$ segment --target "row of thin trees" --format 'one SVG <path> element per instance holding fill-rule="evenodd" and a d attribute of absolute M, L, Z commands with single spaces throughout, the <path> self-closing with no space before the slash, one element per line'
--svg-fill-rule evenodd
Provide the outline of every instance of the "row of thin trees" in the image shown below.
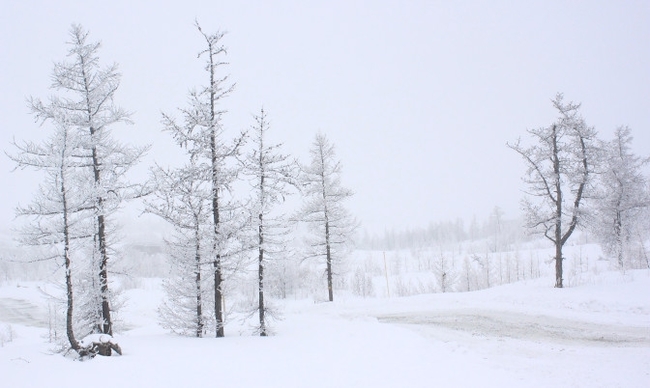
<path fill-rule="evenodd" d="M 333 300 L 333 261 L 342 253 L 355 226 L 354 220 L 343 206 L 343 201 L 353 194 L 340 183 L 341 166 L 336 157 L 333 146 L 323 134 L 317 134 L 310 150 L 311 160 L 309 164 L 300 164 L 282 152 L 282 144 L 269 144 L 267 135 L 270 127 L 266 112 L 262 109 L 250 129 L 231 140 L 226 140 L 222 120 L 225 111 L 221 108 L 223 101 L 235 88 L 227 76 L 219 76 L 226 50 L 222 43 L 224 33 L 206 34 L 197 23 L 197 27 L 205 42 L 205 50 L 198 55 L 204 58 L 208 81 L 206 85 L 190 93 L 189 106 L 180 110 L 183 118 L 179 119 L 167 114 L 162 115 L 164 127 L 186 154 L 186 163 L 182 167 L 164 168 L 157 166 L 153 169 L 153 195 L 147 201 L 147 210 L 163 218 L 175 228 L 175 234 L 168 242 L 177 276 L 173 276 L 164 284 L 169 296 L 161 311 L 164 324 L 171 330 L 200 337 L 210 330 L 206 325 L 210 315 L 216 337 L 224 337 L 224 283 L 243 268 L 249 268 L 251 252 L 255 252 L 258 284 L 257 312 L 259 320 L 257 331 L 261 336 L 267 336 L 267 315 L 269 309 L 265 301 L 267 263 L 288 258 L 289 252 L 287 239 L 291 226 L 297 221 L 305 222 L 311 231 L 304 258 L 324 258 L 329 300 Z M 290 215 L 283 215 L 279 205 L 294 192 L 303 193 L 304 203 L 300 210 Z M 243 198 L 234 187 L 241 181 L 248 182 L 250 195 Z M 213 314 L 205 314 L 206 302 L 211 305 Z M 213 275 L 211 284 L 204 282 L 207 274 Z"/>
<path fill-rule="evenodd" d="M 113 216 L 125 200 L 145 197 L 145 210 L 162 218 L 173 226 L 174 233 L 166 238 L 171 265 L 174 270 L 165 284 L 167 297 L 160 311 L 166 326 L 172 330 L 200 337 L 211 331 L 218 337 L 224 336 L 224 281 L 243 268 L 250 268 L 253 256 L 258 275 L 258 297 L 259 335 L 267 335 L 267 306 L 265 302 L 265 274 L 268 264 L 288 254 L 287 238 L 290 227 L 300 221 L 306 222 L 311 232 L 304 257 L 324 258 L 329 300 L 333 300 L 332 284 L 333 262 L 344 249 L 356 224 L 342 203 L 353 194 L 340 183 L 341 165 L 336 159 L 333 146 L 324 135 L 318 133 L 312 146 L 310 163 L 303 165 L 281 152 L 281 144 L 268 144 L 267 135 L 270 125 L 263 109 L 249 131 L 244 131 L 233 139 L 226 139 L 222 118 L 225 113 L 222 101 L 235 89 L 227 75 L 221 75 L 226 53 L 222 32 L 208 34 L 197 26 L 206 47 L 198 56 L 205 61 L 207 84 L 190 92 L 188 107 L 180 109 L 181 119 L 163 113 L 163 128 L 183 150 L 186 159 L 178 166 L 153 166 L 149 181 L 132 184 L 125 177 L 150 148 L 122 145 L 110 133 L 115 124 L 131 124 L 129 114 L 113 102 L 120 80 L 116 65 L 101 67 L 98 55 L 100 43 L 88 41 L 88 32 L 78 25 L 72 26 L 67 59 L 54 67 L 52 89 L 57 93 L 46 101 L 30 98 L 29 105 L 36 120 L 50 130 L 50 136 L 39 142 L 15 142 L 15 151 L 10 156 L 20 168 L 32 168 L 44 172 L 45 178 L 30 205 L 18 208 L 18 214 L 29 218 L 21 232 L 22 243 L 49 248 L 49 255 L 41 260 L 53 259 L 60 263 L 65 273 L 66 331 L 70 348 L 81 355 L 111 355 L 111 350 L 121 350 L 112 340 L 114 303 L 109 278 L 109 265 L 119 253 L 115 244 L 117 226 Z M 303 207 L 287 216 L 283 216 L 279 205 L 292 193 L 303 193 Z M 100 333 L 104 337 L 90 342 L 77 339 Z M 234 187 L 246 181 L 251 185 L 243 194 Z"/>

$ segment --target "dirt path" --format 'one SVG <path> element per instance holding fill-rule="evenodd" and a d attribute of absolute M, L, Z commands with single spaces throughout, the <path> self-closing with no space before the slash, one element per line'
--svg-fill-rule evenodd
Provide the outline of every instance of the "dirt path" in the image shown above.
<path fill-rule="evenodd" d="M 555 342 L 567 344 L 571 343 L 585 345 L 627 347 L 631 346 L 650 347 L 650 327 L 638 327 L 618 325 L 605 325 L 538 315 L 536 316 L 504 311 L 443 311 L 427 313 L 400 314 L 379 316 L 378 320 L 385 323 L 415 325 L 420 325 L 426 327 L 448 329 L 476 336 L 499 338 L 508 338 L 540 342 Z"/>

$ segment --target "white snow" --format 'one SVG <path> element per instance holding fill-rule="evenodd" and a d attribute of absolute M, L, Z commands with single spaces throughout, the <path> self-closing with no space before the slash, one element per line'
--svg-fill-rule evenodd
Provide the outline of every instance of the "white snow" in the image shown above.
<path fill-rule="evenodd" d="M 82 385 L 96 387 L 188 387 L 197 386 L 244 387 L 650 387 L 650 271 L 644 270 L 622 274 L 615 272 L 603 273 L 586 284 L 564 289 L 552 289 L 553 279 L 544 278 L 468 293 L 431 294 L 402 298 L 343 298 L 333 303 L 315 303 L 310 300 L 275 301 L 284 309 L 284 319 L 274 324 L 275 336 L 264 338 L 251 336 L 248 329 L 233 321 L 228 325 L 226 338 L 184 338 L 168 334 L 157 325 L 155 310 L 162 296 L 159 280 L 142 279 L 139 288 L 125 292 L 128 302 L 122 313 L 127 331 L 114 335 L 125 355 L 79 362 L 49 351 L 47 305 L 37 283 L 18 284 L 9 282 L 0 287 L 0 330 L 10 328 L 13 335 L 0 346 L 0 387 L 65 387 Z"/>

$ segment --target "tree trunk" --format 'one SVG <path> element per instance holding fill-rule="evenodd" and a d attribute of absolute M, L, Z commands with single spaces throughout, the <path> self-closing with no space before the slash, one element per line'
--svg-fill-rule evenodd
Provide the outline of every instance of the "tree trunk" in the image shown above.
<path fill-rule="evenodd" d="M 215 101 L 216 97 L 213 55 L 213 49 L 212 44 L 208 42 L 209 46 L 210 98 L 210 141 L 212 180 L 212 205 L 214 229 L 214 248 L 218 250 L 219 228 L 220 220 L 218 175 L 217 148 L 216 120 L 217 116 L 215 112 Z M 223 278 L 220 252 L 215 252 L 216 256 L 214 262 L 214 281 L 216 332 L 216 337 L 224 337 L 224 329 L 223 325 L 224 321 L 222 305 L 222 284 Z"/>
<path fill-rule="evenodd" d="M 196 296 L 196 320 L 197 324 L 196 331 L 196 337 L 198 338 L 202 337 L 203 333 L 203 325 L 204 327 L 202 316 L 202 298 L 201 275 L 201 265 L 199 224 L 196 221 L 195 236 L 196 241 L 195 250 L 195 274 Z"/>
<path fill-rule="evenodd" d="M 554 242 L 556 251 L 555 254 L 555 267 L 556 277 L 555 288 L 563 288 L 563 264 L 562 249 L 563 245 L 562 230 L 562 206 L 563 196 L 560 177 L 561 171 L 560 166 L 559 151 L 557 139 L 557 127 L 553 125 L 553 133 L 552 137 L 553 147 L 553 165 L 555 180 L 555 193 L 556 191 L 555 203 L 556 207 L 555 212 L 556 219 L 555 219 Z"/>
<path fill-rule="evenodd" d="M 66 322 L 66 332 L 71 348 L 76 351 L 80 350 L 80 346 L 74 335 L 73 324 L 73 309 L 74 301 L 72 285 L 71 268 L 69 254 L 69 248 L 67 245 L 65 248 L 65 261 L 66 283 L 67 299 Z M 66 241 L 68 238 L 68 232 L 66 232 Z"/>
<path fill-rule="evenodd" d="M 112 328 L 112 324 L 110 312 L 110 306 L 108 296 L 108 272 L 107 267 L 108 259 L 105 236 L 105 222 L 104 215 L 100 214 L 98 217 L 98 236 L 100 256 L 99 278 L 100 282 L 101 304 L 103 322 L 102 327 L 102 333 L 106 334 L 113 335 Z"/>
<path fill-rule="evenodd" d="M 110 306 L 108 298 L 108 273 L 107 269 L 108 259 L 106 245 L 104 207 L 104 199 L 101 194 L 97 194 L 96 202 L 97 210 L 97 230 L 96 235 L 100 257 L 99 270 L 98 274 L 100 287 L 101 309 L 102 318 L 103 322 L 99 329 L 102 333 L 112 335 L 112 324 L 110 312 Z M 94 126 L 94 121 L 95 113 L 93 110 L 90 98 L 91 94 L 91 90 L 90 81 L 86 72 L 86 63 L 84 57 L 80 55 L 81 72 L 84 82 L 85 108 L 87 111 L 87 116 L 91 141 L 93 142 L 91 147 L 93 171 L 95 187 L 97 189 L 101 187 L 101 162 L 98 154 L 97 147 L 94 143 L 97 130 Z M 111 350 L 109 347 L 103 355 L 110 356 Z"/>
<path fill-rule="evenodd" d="M 258 262 L 258 292 L 259 290 L 258 301 L 259 319 L 260 325 L 260 336 L 267 336 L 265 321 L 264 287 L 264 253 L 263 244 L 264 240 L 263 235 L 263 215 L 260 211 L 259 218 L 260 224 L 258 228 L 259 251 Z"/>
<path fill-rule="evenodd" d="M 113 336 L 109 299 L 108 298 L 108 286 L 107 265 L 108 259 L 105 240 L 105 222 L 104 217 L 101 213 L 98 217 L 98 235 L 100 255 L 100 261 L 99 276 L 100 286 L 101 302 L 102 322 L 101 332 Z M 99 347 L 99 354 L 103 356 L 111 356 L 112 349 L 109 347 Z"/>
<path fill-rule="evenodd" d="M 224 321 L 222 305 L 222 286 L 223 276 L 222 271 L 221 256 L 218 251 L 219 247 L 218 240 L 220 238 L 219 227 L 220 220 L 219 207 L 218 181 L 217 176 L 218 172 L 217 168 L 216 141 L 216 137 L 215 128 L 212 128 L 211 139 L 212 185 L 212 206 L 214 242 L 213 247 L 215 258 L 213 262 L 214 270 L 214 298 L 216 329 L 216 337 L 225 337 L 223 325 Z"/>
<path fill-rule="evenodd" d="M 66 319 L 66 332 L 71 348 L 78 352 L 80 348 L 80 346 L 74 335 L 73 324 L 73 311 L 74 301 L 71 271 L 70 248 L 70 233 L 68 215 L 68 210 L 67 195 L 65 183 L 65 143 L 62 155 L 61 176 L 61 188 L 63 211 L 63 222 L 64 244 L 64 257 L 66 288 L 67 302 Z"/>
<path fill-rule="evenodd" d="M 222 299 L 223 298 L 222 291 L 222 275 L 221 262 L 220 255 L 217 255 L 217 259 L 213 262 L 214 268 L 214 303 L 216 323 L 216 337 L 223 337 L 225 336 L 223 324 L 224 320 L 223 318 Z"/>
<path fill-rule="evenodd" d="M 108 294 L 108 259 L 106 243 L 105 228 L 105 218 L 103 211 L 104 200 L 100 195 L 97 199 L 97 238 L 98 248 L 100 256 L 99 271 L 98 275 L 100 288 L 102 323 L 99 328 L 100 332 L 113 336 L 110 306 Z M 92 148 L 93 161 L 93 166 L 95 182 L 96 187 L 99 187 L 101 182 L 100 173 L 100 164 L 97 155 L 96 146 Z M 111 347 L 101 347 L 99 354 L 103 356 L 111 356 Z M 94 130 L 91 127 L 91 134 L 94 134 Z"/>
<path fill-rule="evenodd" d="M 556 279 L 555 288 L 563 288 L 563 267 L 562 246 L 558 243 L 556 243 L 555 264 Z"/>
<path fill-rule="evenodd" d="M 326 246 L 326 251 L 327 273 L 327 281 L 329 301 L 333 303 L 333 284 L 332 263 L 330 243 L 330 238 L 329 223 L 327 220 L 325 224 Z"/>
<path fill-rule="evenodd" d="M 616 251 L 619 269 L 624 269 L 623 245 L 622 232 L 622 218 L 621 211 L 617 210 L 616 215 L 614 226 L 615 241 L 616 247 Z M 616 207 L 620 207 L 620 200 Z"/>

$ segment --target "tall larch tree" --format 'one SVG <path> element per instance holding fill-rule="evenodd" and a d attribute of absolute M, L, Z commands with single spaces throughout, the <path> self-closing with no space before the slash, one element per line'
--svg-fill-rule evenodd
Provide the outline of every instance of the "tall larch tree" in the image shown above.
<path fill-rule="evenodd" d="M 299 212 L 298 218 L 307 223 L 311 233 L 307 241 L 308 249 L 307 258 L 321 258 L 325 260 L 328 295 L 329 301 L 333 301 L 333 280 L 334 272 L 333 265 L 336 260 L 342 259 L 348 247 L 357 225 L 356 221 L 344 206 L 344 201 L 352 196 L 353 192 L 341 185 L 342 165 L 336 158 L 334 145 L 329 142 L 324 134 L 317 134 L 310 150 L 311 162 L 301 167 L 300 183 L 305 200 Z"/>
<path fill-rule="evenodd" d="M 55 64 L 51 87 L 56 93 L 47 104 L 35 99 L 30 100 L 31 109 L 38 119 L 52 123 L 55 127 L 55 136 L 37 157 L 46 158 L 47 169 L 56 190 L 50 197 L 37 200 L 34 205 L 23 209 L 22 213 L 36 216 L 38 212 L 44 212 L 43 201 L 49 201 L 53 211 L 62 217 L 57 227 L 61 236 L 59 241 L 54 236 L 52 241 L 62 243 L 66 268 L 66 285 L 69 302 L 66 316 L 69 321 L 77 315 L 73 313 L 72 253 L 84 258 L 77 267 L 92 267 L 90 274 L 77 273 L 87 281 L 79 279 L 76 283 L 94 285 L 88 289 L 78 290 L 91 303 L 79 303 L 79 321 L 87 322 L 89 327 L 80 330 L 111 335 L 113 331 L 108 273 L 111 232 L 117 227 L 109 218 L 118 208 L 121 202 L 143 194 L 142 186 L 129 183 L 125 178 L 127 171 L 138 162 L 147 149 L 122 145 L 112 137 L 110 128 L 117 123 L 130 123 L 128 113 L 114 104 L 114 95 L 119 85 L 120 77 L 115 64 L 104 68 L 100 67 L 98 55 L 100 43 L 88 41 L 88 32 L 78 25 L 72 25 L 67 60 Z M 31 144 L 21 150 L 24 157 L 20 162 L 33 161 L 37 151 Z M 111 346 L 100 346 L 98 350 L 100 355 L 111 355 Z M 76 344 L 69 332 L 71 347 L 78 348 Z M 45 230 L 45 224 L 34 228 Z M 54 188 L 50 184 L 48 193 Z"/>
<path fill-rule="evenodd" d="M 288 155 L 280 153 L 281 144 L 268 145 L 268 131 L 270 126 L 265 112 L 262 108 L 259 115 L 255 116 L 255 124 L 251 129 L 251 134 L 253 149 L 246 155 L 244 175 L 248 176 L 254 197 L 251 206 L 252 212 L 251 219 L 256 232 L 256 239 L 258 270 L 258 307 L 259 325 L 258 329 L 260 336 L 267 336 L 267 306 L 265 302 L 265 272 L 268 262 L 282 255 L 287 255 L 286 242 L 287 229 L 288 225 L 284 216 L 275 212 L 278 204 L 284 201 L 290 193 L 289 188 L 297 185 L 296 176 L 296 163 L 290 160 Z"/>
<path fill-rule="evenodd" d="M 93 200 L 94 223 L 92 256 L 96 260 L 94 265 L 97 281 L 92 283 L 97 284 L 97 331 L 104 334 L 113 335 L 109 286 L 109 266 L 111 247 L 111 231 L 116 230 L 110 218 L 118 208 L 122 201 L 134 198 L 143 194 L 141 185 L 128 183 L 125 176 L 129 169 L 139 162 L 148 147 L 135 147 L 123 145 L 112 136 L 111 129 L 116 124 L 131 124 L 129 113 L 116 105 L 114 99 L 121 77 L 116 64 L 101 68 L 98 54 L 100 42 L 88 42 L 88 32 L 78 25 L 73 25 L 70 35 L 68 61 L 57 63 L 54 70 L 53 88 L 62 94 L 57 103 L 56 107 L 80 136 L 80 152 L 74 156 L 83 160 L 90 171 L 89 178 L 83 188 Z M 110 355 L 110 348 L 103 350 L 104 355 Z"/>
<path fill-rule="evenodd" d="M 633 139 L 630 128 L 624 126 L 616 129 L 614 139 L 604 144 L 604 153 L 605 159 L 599 181 L 595 215 L 594 230 L 601 243 L 605 252 L 615 258 L 619 268 L 623 269 L 633 263 L 630 257 L 630 249 L 634 242 L 643 243 L 644 238 L 635 239 L 635 232 L 641 229 L 642 218 L 645 212 L 650 206 L 650 187 L 647 179 L 644 175 L 644 169 L 650 162 L 650 158 L 642 158 L 634 154 L 631 149 Z"/>
<path fill-rule="evenodd" d="M 208 250 L 206 246 L 209 238 L 206 228 L 210 225 L 211 190 L 201 170 L 196 164 L 196 160 L 191 160 L 188 165 L 175 169 L 164 169 L 158 166 L 153 169 L 153 192 L 146 202 L 146 210 L 168 222 L 174 229 L 174 235 L 166 239 L 172 271 L 170 278 L 163 281 L 163 286 L 168 297 L 159 309 L 163 327 L 182 335 L 191 335 L 202 337 L 205 330 L 206 318 L 204 314 L 205 293 L 204 278 L 203 274 L 207 263 Z"/>
<path fill-rule="evenodd" d="M 191 92 L 189 107 L 181 110 L 184 122 L 180 126 L 170 115 L 163 115 L 163 122 L 166 131 L 170 132 L 178 144 L 186 150 L 191 158 L 197 158 L 197 165 L 203 169 L 202 176 L 207 177 L 211 192 L 210 199 L 212 260 L 214 283 L 214 301 L 215 329 L 217 337 L 224 337 L 223 285 L 224 281 L 224 259 L 233 253 L 232 245 L 241 227 L 237 218 L 234 201 L 229 201 L 227 197 L 240 170 L 238 164 L 228 162 L 236 157 L 245 141 L 245 133 L 227 143 L 224 139 L 224 128 L 222 124 L 222 116 L 227 112 L 220 105 L 223 99 L 233 91 L 235 85 L 229 82 L 229 75 L 219 76 L 221 68 L 228 64 L 222 59 L 227 53 L 226 47 L 221 43 L 225 33 L 219 31 L 213 34 L 206 34 L 197 22 L 196 27 L 205 41 L 205 49 L 198 54 L 199 58 L 205 58 L 205 69 L 208 80 L 207 85 Z"/>

